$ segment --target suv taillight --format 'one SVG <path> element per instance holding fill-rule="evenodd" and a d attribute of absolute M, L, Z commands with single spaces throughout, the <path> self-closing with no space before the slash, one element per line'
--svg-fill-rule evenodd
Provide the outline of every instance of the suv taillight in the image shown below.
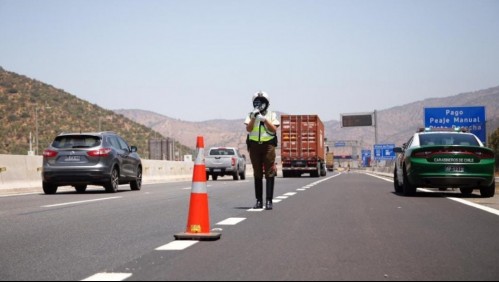
<path fill-rule="evenodd" d="M 102 148 L 104 149 L 95 150 L 87 152 L 87 155 L 91 157 L 105 157 L 109 156 L 109 155 L 112 150 L 111 148 Z"/>
<path fill-rule="evenodd" d="M 235 167 L 237 162 L 237 158 L 232 158 L 232 166 Z"/>
<path fill-rule="evenodd" d="M 53 158 L 57 156 L 59 154 L 55 151 L 51 150 L 46 149 L 48 150 L 44 150 L 43 155 L 44 158 Z"/>

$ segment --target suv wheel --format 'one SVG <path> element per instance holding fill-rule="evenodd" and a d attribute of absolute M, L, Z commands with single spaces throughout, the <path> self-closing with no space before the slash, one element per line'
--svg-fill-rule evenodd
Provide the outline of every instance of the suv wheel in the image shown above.
<path fill-rule="evenodd" d="M 57 192 L 58 186 L 55 185 L 50 183 L 44 182 L 43 183 L 43 189 L 45 194 L 55 194 Z"/>
<path fill-rule="evenodd" d="M 114 167 L 111 173 L 111 177 L 109 181 L 105 184 L 104 189 L 105 187 L 106 192 L 111 193 L 115 193 L 118 191 L 119 183 L 119 172 L 117 168 L 115 167 Z"/>
<path fill-rule="evenodd" d="M 141 190 L 142 182 L 142 169 L 140 166 L 137 170 L 137 176 L 135 180 L 130 183 L 131 189 L 131 190 L 136 191 Z"/>

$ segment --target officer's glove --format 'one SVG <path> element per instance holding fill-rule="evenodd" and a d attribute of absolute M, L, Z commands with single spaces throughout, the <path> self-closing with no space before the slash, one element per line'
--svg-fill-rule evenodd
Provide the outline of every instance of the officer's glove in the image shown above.
<path fill-rule="evenodd" d="M 261 112 L 257 109 L 254 110 L 254 111 L 250 113 L 250 118 L 252 119 L 257 117 L 260 113 Z"/>
<path fill-rule="evenodd" d="M 257 113 L 256 120 L 256 121 L 260 122 L 264 122 L 266 121 L 266 117 L 259 113 L 258 115 Z"/>

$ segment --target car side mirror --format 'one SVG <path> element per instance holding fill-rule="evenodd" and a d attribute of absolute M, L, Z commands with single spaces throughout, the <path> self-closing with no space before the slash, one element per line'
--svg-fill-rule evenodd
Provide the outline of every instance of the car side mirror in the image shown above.
<path fill-rule="evenodd" d="M 395 153 L 404 153 L 404 152 L 403 148 L 399 147 L 395 147 L 394 150 Z"/>
<path fill-rule="evenodd" d="M 138 151 L 138 148 L 135 146 L 131 146 L 131 152 L 134 153 Z"/>

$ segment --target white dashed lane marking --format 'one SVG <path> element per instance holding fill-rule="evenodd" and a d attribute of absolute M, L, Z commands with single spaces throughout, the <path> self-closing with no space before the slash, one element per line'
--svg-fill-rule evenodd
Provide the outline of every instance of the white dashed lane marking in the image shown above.
<path fill-rule="evenodd" d="M 229 218 L 225 220 L 218 223 L 216 224 L 219 225 L 235 225 L 247 219 L 245 218 Z"/>
<path fill-rule="evenodd" d="M 41 207 L 43 208 L 47 208 L 64 206 L 82 204 L 89 203 L 93 202 L 109 200 L 123 198 L 121 197 L 109 197 L 107 198 L 103 198 L 90 200 L 71 202 L 63 203 L 51 205 L 47 205 Z"/>
<path fill-rule="evenodd" d="M 499 210 L 482 205 L 471 202 L 464 199 L 452 197 L 444 197 L 446 198 L 453 201 L 476 208 L 481 210 L 495 215 L 499 215 Z M 389 179 L 372 174 L 368 173 L 365 174 L 385 181 L 393 183 L 394 181 L 393 179 Z M 438 192 L 432 190 L 426 189 L 418 188 L 418 190 L 423 192 L 430 193 L 436 193 Z"/>
<path fill-rule="evenodd" d="M 130 273 L 98 273 L 85 279 L 80 281 L 122 281 L 131 277 L 133 275 Z"/>
<path fill-rule="evenodd" d="M 177 251 L 184 250 L 198 243 L 200 241 L 174 241 L 162 246 L 157 248 L 156 251 Z"/>

